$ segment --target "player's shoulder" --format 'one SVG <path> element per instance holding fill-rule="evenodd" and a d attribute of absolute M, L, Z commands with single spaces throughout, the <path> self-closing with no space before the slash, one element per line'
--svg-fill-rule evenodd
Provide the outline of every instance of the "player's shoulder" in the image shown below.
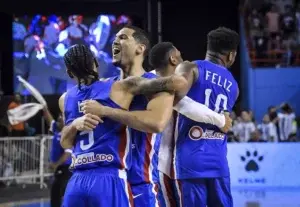
<path fill-rule="evenodd" d="M 157 75 L 152 71 L 144 73 L 144 75 L 142 77 L 150 79 L 153 78 L 157 78 Z"/>
<path fill-rule="evenodd" d="M 192 60 L 194 61 L 190 61 L 194 64 L 196 64 L 194 65 L 198 67 L 202 67 L 202 66 L 204 62 L 204 60 Z"/>

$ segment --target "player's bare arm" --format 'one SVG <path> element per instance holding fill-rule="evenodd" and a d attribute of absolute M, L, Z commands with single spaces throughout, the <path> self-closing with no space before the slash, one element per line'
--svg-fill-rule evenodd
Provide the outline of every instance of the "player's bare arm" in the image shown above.
<path fill-rule="evenodd" d="M 81 104 L 85 113 L 91 113 L 101 117 L 101 116 L 110 118 L 137 130 L 152 133 L 157 133 L 163 131 L 171 116 L 172 112 L 172 108 L 174 97 L 172 93 L 165 92 L 159 93 L 154 95 L 147 105 L 147 109 L 143 111 L 127 111 L 134 96 L 135 89 L 131 89 L 135 87 L 137 82 L 132 83 L 132 79 L 128 79 L 130 80 L 116 82 L 113 86 L 110 96 L 112 100 L 120 106 L 126 110 L 112 108 L 103 106 L 99 103 L 95 101 L 87 101 Z"/>
<path fill-rule="evenodd" d="M 147 79 L 140 77 L 132 77 L 119 82 L 123 85 L 123 89 L 134 95 L 145 94 L 145 95 L 158 93 L 159 92 L 175 92 L 177 98 L 175 99 L 180 99 L 185 96 L 198 76 L 198 72 L 196 64 L 186 61 L 177 66 L 175 74 L 167 77 L 162 77 L 155 79 Z"/>
<path fill-rule="evenodd" d="M 173 76 L 166 77 L 162 77 L 154 79 L 148 79 L 141 77 L 131 77 L 121 81 L 120 82 L 123 86 L 124 90 L 131 94 L 136 95 L 144 94 L 145 95 L 151 95 L 160 92 L 172 92 L 180 90 L 186 87 L 187 83 L 184 77 L 177 75 L 171 75 Z"/>
<path fill-rule="evenodd" d="M 87 114 L 83 116 L 76 119 L 71 123 L 68 125 L 64 126 L 61 133 L 61 138 L 60 142 L 62 147 L 65 149 L 71 149 L 74 145 L 74 141 L 78 131 L 90 131 L 94 129 L 102 120 L 97 116 L 91 114 Z M 59 99 L 59 107 L 62 113 L 63 115 L 64 113 L 64 106 L 65 92 Z"/>
<path fill-rule="evenodd" d="M 176 90 L 175 97 L 175 104 L 184 97 L 185 97 L 199 75 L 198 72 L 197 66 L 195 63 L 187 61 L 184 61 L 177 66 L 175 71 L 175 75 L 179 76 L 185 79 L 186 83 L 184 86 L 184 87 L 179 88 L 179 90 Z"/>

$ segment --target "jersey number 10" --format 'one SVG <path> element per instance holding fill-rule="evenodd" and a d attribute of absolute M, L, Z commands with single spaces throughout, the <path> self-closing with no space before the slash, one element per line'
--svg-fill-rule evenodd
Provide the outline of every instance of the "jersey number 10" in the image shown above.
<path fill-rule="evenodd" d="M 220 110 L 228 110 L 227 109 L 227 103 L 228 99 L 227 96 L 226 96 L 222 94 L 218 94 L 216 100 L 215 104 L 214 105 L 215 109 L 214 110 L 215 112 L 220 113 Z M 212 89 L 206 89 L 205 92 L 205 105 L 209 108 L 210 99 L 212 91 Z M 222 100 L 223 102 L 223 107 L 220 109 L 221 102 Z"/>

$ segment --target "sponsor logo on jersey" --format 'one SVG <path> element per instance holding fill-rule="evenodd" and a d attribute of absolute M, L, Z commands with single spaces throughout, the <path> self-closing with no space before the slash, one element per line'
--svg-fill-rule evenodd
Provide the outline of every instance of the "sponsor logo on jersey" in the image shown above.
<path fill-rule="evenodd" d="M 220 132 L 216 132 L 213 130 L 205 130 L 205 131 L 199 126 L 193 126 L 189 131 L 188 136 L 189 134 L 190 139 L 197 141 L 201 139 L 219 139 L 224 140 L 225 136 L 225 134 Z"/>
<path fill-rule="evenodd" d="M 73 168 L 77 166 L 82 165 L 98 162 L 103 162 L 107 161 L 108 162 L 112 162 L 114 160 L 114 156 L 110 154 L 94 154 L 92 151 L 91 153 L 87 153 L 76 156 L 72 155 L 72 162 L 71 167 Z"/>

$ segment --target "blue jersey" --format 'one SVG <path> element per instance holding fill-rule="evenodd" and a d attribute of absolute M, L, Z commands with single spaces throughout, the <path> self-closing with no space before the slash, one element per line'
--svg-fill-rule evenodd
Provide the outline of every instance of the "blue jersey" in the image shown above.
<path fill-rule="evenodd" d="M 130 139 L 126 136 L 126 126 L 107 118 L 103 118 L 104 123 L 99 124 L 93 131 L 88 132 L 84 131 L 77 134 L 73 151 L 71 169 L 79 170 L 104 167 L 108 172 L 110 168 L 113 171 L 120 169 L 126 169 L 130 167 L 131 159 Z M 76 118 L 83 116 L 80 106 L 80 103 L 85 100 L 95 100 L 101 103 L 102 105 L 114 108 L 121 108 L 109 98 L 112 85 L 116 80 L 112 78 L 106 81 L 98 81 L 88 86 L 82 86 L 81 90 L 76 86 L 68 90 L 65 97 L 65 115 L 66 125 L 70 124 Z"/>
<path fill-rule="evenodd" d="M 50 155 L 50 160 L 52 163 L 56 163 L 64 153 L 64 149 L 61 147 L 60 142 L 61 134 L 57 127 L 57 123 L 53 120 L 51 123 L 50 130 L 53 134 L 51 146 Z M 71 158 L 69 158 L 62 164 L 65 165 L 70 165 L 71 163 Z"/>
<path fill-rule="evenodd" d="M 161 138 L 161 134 L 154 134 L 142 132 L 134 129 L 129 129 L 130 136 L 132 141 L 132 166 L 128 174 L 128 179 L 131 185 L 138 184 L 154 182 L 158 182 L 158 172 L 157 168 L 158 166 L 158 155 L 160 140 Z M 137 95 L 139 96 L 135 96 L 130 107 L 130 111 L 139 110 L 146 110 L 147 105 L 149 101 L 146 96 L 142 95 Z M 158 77 L 152 73 L 145 73 L 142 77 L 150 79 Z"/>
<path fill-rule="evenodd" d="M 176 145 L 174 153 L 175 157 L 174 162 L 175 177 L 178 179 L 201 178 L 218 177 L 229 176 L 229 169 L 227 159 L 227 135 L 221 132 L 219 128 L 214 125 L 196 122 L 182 115 L 178 116 L 176 131 L 175 130 Z M 187 95 L 195 101 L 204 104 L 214 111 L 219 113 L 223 110 L 227 110 L 231 112 L 237 98 L 239 89 L 236 81 L 230 72 L 222 66 L 203 60 L 205 61 L 196 61 L 197 67 L 198 65 L 199 76 L 191 88 Z"/>

